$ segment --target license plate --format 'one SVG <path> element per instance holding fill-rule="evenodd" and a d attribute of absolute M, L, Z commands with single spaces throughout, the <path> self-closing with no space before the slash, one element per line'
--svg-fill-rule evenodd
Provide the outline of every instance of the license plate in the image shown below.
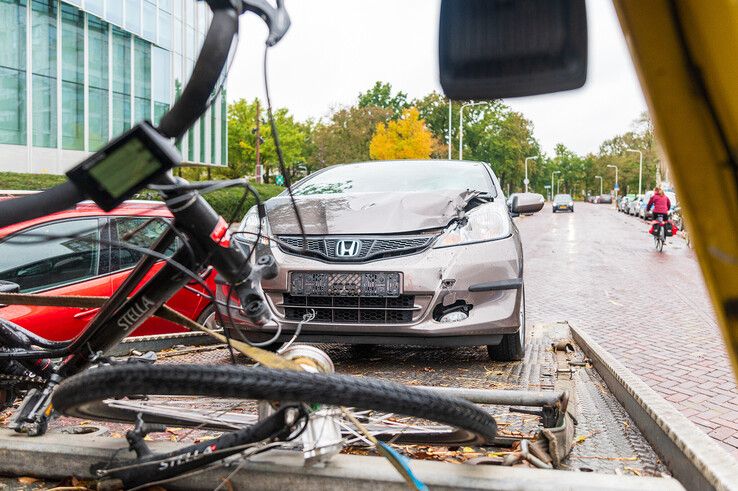
<path fill-rule="evenodd" d="M 565 205 L 560 205 L 559 208 L 562 209 L 566 209 L 569 208 Z"/>
<path fill-rule="evenodd" d="M 316 273 L 294 272 L 290 274 L 290 294 L 304 296 L 387 297 L 396 297 L 400 295 L 400 274 L 395 272 L 332 273 Z"/>

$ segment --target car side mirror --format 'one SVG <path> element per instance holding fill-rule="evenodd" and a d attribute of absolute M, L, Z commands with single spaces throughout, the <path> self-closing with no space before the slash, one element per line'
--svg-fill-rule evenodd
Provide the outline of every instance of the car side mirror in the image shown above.
<path fill-rule="evenodd" d="M 10 281 L 0 280 L 0 293 L 19 293 L 20 289 L 20 285 L 16 283 Z"/>
<path fill-rule="evenodd" d="M 535 213 L 541 210 L 544 205 L 544 198 L 541 194 L 535 193 L 521 193 L 513 197 L 511 208 L 511 214 L 526 214 Z"/>
<path fill-rule="evenodd" d="M 454 100 L 494 99 L 535 95 L 579 88 L 585 83 L 587 72 L 587 24 L 585 0 L 443 0 L 441 5 L 439 31 L 439 68 L 441 84 L 446 95 Z"/>

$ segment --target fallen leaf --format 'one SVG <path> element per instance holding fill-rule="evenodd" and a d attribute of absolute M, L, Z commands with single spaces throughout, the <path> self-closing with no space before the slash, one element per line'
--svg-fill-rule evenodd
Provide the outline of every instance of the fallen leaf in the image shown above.
<path fill-rule="evenodd" d="M 17 479 L 19 483 L 25 485 L 29 485 L 34 483 L 39 482 L 39 479 L 32 477 L 20 477 Z"/>

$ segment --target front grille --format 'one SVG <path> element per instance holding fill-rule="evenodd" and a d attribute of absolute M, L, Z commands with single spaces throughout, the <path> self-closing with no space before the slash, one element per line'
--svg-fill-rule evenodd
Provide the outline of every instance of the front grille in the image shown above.
<path fill-rule="evenodd" d="M 279 236 L 278 246 L 284 253 L 308 256 L 332 261 L 351 262 L 357 262 L 416 253 L 428 248 L 436 237 L 435 235 L 414 235 L 412 236 L 370 237 L 357 236 L 351 237 L 311 237 L 306 239 L 305 247 L 303 251 L 303 238 L 298 236 Z M 361 242 L 354 255 L 348 256 L 339 256 L 336 251 L 340 241 Z"/>
<path fill-rule="evenodd" d="M 284 309 L 286 321 L 301 321 L 304 315 L 312 310 L 316 311 L 316 318 L 311 322 L 336 323 L 400 324 L 412 322 L 414 312 L 421 310 L 415 303 L 415 295 L 401 295 L 397 297 L 341 297 L 319 296 L 299 296 L 288 294 L 283 294 L 282 303 L 277 306 Z"/>

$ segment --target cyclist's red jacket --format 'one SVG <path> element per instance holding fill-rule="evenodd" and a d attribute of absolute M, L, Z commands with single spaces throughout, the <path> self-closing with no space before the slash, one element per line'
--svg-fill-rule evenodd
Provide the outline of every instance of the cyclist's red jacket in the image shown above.
<path fill-rule="evenodd" d="M 646 209 L 647 211 L 653 204 L 653 213 L 661 213 L 665 214 L 669 212 L 671 205 L 669 198 L 665 195 L 654 194 L 649 200 Z"/>

